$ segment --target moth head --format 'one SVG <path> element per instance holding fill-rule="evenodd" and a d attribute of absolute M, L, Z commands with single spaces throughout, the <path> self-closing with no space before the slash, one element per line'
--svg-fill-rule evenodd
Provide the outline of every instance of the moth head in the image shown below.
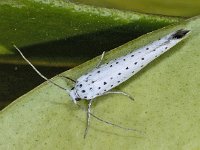
<path fill-rule="evenodd" d="M 74 87 L 73 87 L 70 92 L 69 94 L 72 99 L 72 101 L 76 104 L 78 100 L 79 102 L 81 99 L 77 93 Z"/>

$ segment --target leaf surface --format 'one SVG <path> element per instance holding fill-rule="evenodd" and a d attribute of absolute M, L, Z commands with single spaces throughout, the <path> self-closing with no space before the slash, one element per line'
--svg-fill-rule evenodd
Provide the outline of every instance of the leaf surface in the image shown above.
<path fill-rule="evenodd" d="M 18 99 L 1 112 L 0 117 L 0 149 L 8 149 L 82 149 L 80 150 L 89 149 L 133 149 L 137 150 L 148 149 L 158 150 L 179 149 L 199 149 L 200 130 L 199 126 L 200 122 L 199 115 L 200 102 L 199 100 L 200 94 L 199 90 L 200 86 L 200 74 L 199 69 L 200 63 L 199 59 L 200 55 L 199 47 L 200 33 L 200 18 L 196 17 L 176 25 L 167 27 L 149 34 L 145 35 L 119 47 L 107 53 L 105 57 L 104 62 L 114 59 L 157 39 L 171 32 L 181 28 L 186 28 L 192 30 L 188 38 L 157 59 L 143 70 L 126 82 L 117 88 L 134 96 L 135 100 L 134 102 L 122 96 L 110 95 L 98 97 L 93 104 L 92 112 L 106 120 L 128 127 L 131 127 L 145 132 L 145 135 L 134 132 L 124 131 L 99 122 L 92 117 L 91 124 L 87 138 L 83 140 L 83 135 L 85 127 L 85 122 L 86 114 L 80 109 L 72 103 L 70 98 L 66 92 L 46 82 Z M 63 75 L 76 79 L 83 74 L 94 68 L 100 57 L 91 60 L 81 65 L 63 73 Z M 54 77 L 53 81 L 65 87 L 70 89 L 74 84 L 59 77 Z"/>

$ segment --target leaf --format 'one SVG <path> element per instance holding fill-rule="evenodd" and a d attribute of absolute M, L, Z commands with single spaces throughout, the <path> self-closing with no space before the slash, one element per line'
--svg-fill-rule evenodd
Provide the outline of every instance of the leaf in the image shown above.
<path fill-rule="evenodd" d="M 131 12 L 127 12 L 110 9 L 100 8 L 95 8 L 91 6 L 73 4 L 64 0 L 53 0 L 49 1 L 41 0 L 9 0 L 0 2 L 0 34 L 1 32 L 0 41 L 0 63 L 19 64 L 25 63 L 22 60 L 13 48 L 13 43 L 20 47 L 29 59 L 35 64 L 46 66 L 50 66 L 73 67 L 86 61 L 100 54 L 104 51 L 107 51 L 135 38 L 143 34 L 176 22 L 182 19 L 149 15 Z"/>
<path fill-rule="evenodd" d="M 182 16 L 188 17 L 195 16 L 200 14 L 200 2 L 195 0 L 187 0 L 183 1 L 175 0 L 162 1 L 156 0 L 136 0 L 132 1 L 128 0 L 121 1 L 119 0 L 109 0 L 99 1 L 79 0 L 73 0 L 76 2 L 87 4 L 95 6 L 98 6 L 111 8 L 115 8 L 123 10 L 131 10 L 144 13 L 155 14 L 159 14 L 169 16 L 179 16 L 184 17 Z"/>
<path fill-rule="evenodd" d="M 46 82 L 18 99 L 1 112 L 0 117 L 0 149 L 82 149 L 139 149 L 151 149 L 155 150 L 166 149 L 200 149 L 199 138 L 199 130 L 200 103 L 199 99 L 200 77 L 199 67 L 200 63 L 199 59 L 200 55 L 199 47 L 200 33 L 200 18 L 196 17 L 180 24 L 168 27 L 143 36 L 119 47 L 107 53 L 104 60 L 106 62 L 131 51 L 159 38 L 168 33 L 181 28 L 186 28 L 191 30 L 190 36 L 182 42 L 165 54 L 160 57 L 135 76 L 117 88 L 134 96 L 135 100 L 134 102 L 122 96 L 110 95 L 98 97 L 93 104 L 92 110 L 94 114 L 112 122 L 143 131 L 145 135 L 134 132 L 126 131 L 99 122 L 92 117 L 91 124 L 87 138 L 83 140 L 83 135 L 85 127 L 85 120 L 86 114 L 75 105 L 71 101 L 70 97 L 62 90 Z M 97 57 L 62 74 L 75 79 L 94 68 L 100 57 Z M 56 76 L 53 81 L 67 88 L 71 88 L 73 85 L 70 81 L 66 81 L 62 78 Z"/>

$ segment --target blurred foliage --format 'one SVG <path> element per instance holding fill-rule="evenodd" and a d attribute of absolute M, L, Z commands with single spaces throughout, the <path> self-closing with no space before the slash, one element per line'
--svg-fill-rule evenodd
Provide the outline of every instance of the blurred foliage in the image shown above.
<path fill-rule="evenodd" d="M 189 17 L 199 15 L 200 13 L 200 1 L 198 0 L 168 0 L 164 1 L 160 0 L 122 0 L 124 1 L 118 0 L 72 0 L 73 2 L 87 4 L 96 6 L 112 8 L 124 10 L 130 10 L 143 13 L 156 14 L 160 15 L 173 16 Z"/>
<path fill-rule="evenodd" d="M 51 66 L 62 66 L 73 67 L 91 58 L 100 54 L 104 51 L 107 51 L 146 33 L 179 21 L 181 19 L 162 17 L 157 16 L 140 14 L 132 12 L 126 12 L 114 10 L 95 8 L 89 6 L 79 5 L 58 1 L 49 2 L 48 4 L 31 0 L 12 0 L 16 3 L 6 2 L 0 5 L 0 30 L 1 34 L 0 39 L 0 55 L 0 63 L 22 63 L 21 59 L 19 59 L 18 52 L 16 55 L 11 43 L 15 43 L 18 47 L 23 48 L 23 51 L 26 56 L 31 56 L 30 60 L 36 64 Z"/>
<path fill-rule="evenodd" d="M 26 93 L 43 82 L 45 81 L 39 76 L 35 73 L 31 67 L 27 65 L 1 64 L 0 65 L 1 70 L 0 73 L 0 90 L 1 88 L 0 97 L 0 110 L 2 109 L 10 103 L 15 99 Z M 55 75 L 68 69 L 70 68 L 62 67 L 57 67 L 37 66 L 37 67 L 43 74 L 49 78 L 54 76 Z"/>

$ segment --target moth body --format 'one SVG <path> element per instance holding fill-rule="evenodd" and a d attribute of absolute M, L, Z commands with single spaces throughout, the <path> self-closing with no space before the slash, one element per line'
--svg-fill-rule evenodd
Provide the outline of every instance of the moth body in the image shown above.
<path fill-rule="evenodd" d="M 78 100 L 83 99 L 90 100 L 102 95 L 117 86 L 131 77 L 143 68 L 152 61 L 171 48 L 181 41 L 185 35 L 190 31 L 182 29 L 167 35 L 160 39 L 154 42 L 136 50 L 124 56 L 118 58 L 109 62 L 98 67 L 97 67 L 91 71 L 77 79 L 76 83 L 74 87 L 70 92 L 70 95 L 74 101 L 74 102 Z"/>

